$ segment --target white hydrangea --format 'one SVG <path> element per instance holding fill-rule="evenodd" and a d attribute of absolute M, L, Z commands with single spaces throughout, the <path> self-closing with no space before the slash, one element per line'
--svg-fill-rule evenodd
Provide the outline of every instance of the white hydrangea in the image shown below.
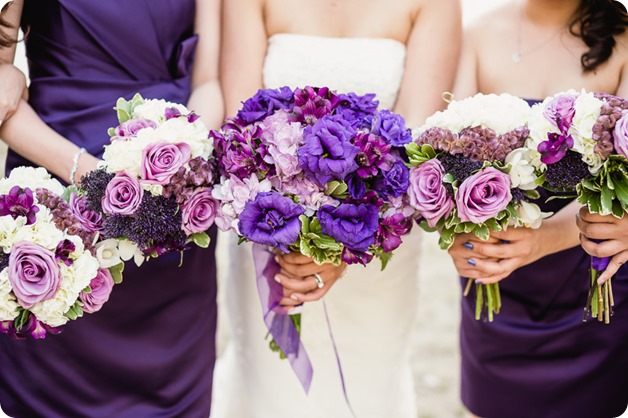
<path fill-rule="evenodd" d="M 148 119 L 160 123 L 165 120 L 165 109 L 173 107 L 177 109 L 183 114 L 188 114 L 189 110 L 183 105 L 176 103 L 168 102 L 162 99 L 144 99 L 144 102 L 134 108 L 132 117 L 137 118 Z"/>
<path fill-rule="evenodd" d="M 0 321 L 10 321 L 16 318 L 19 313 L 19 305 L 15 297 L 12 292 L 12 288 L 8 279 L 8 268 L 4 268 L 0 274 Z"/>
<path fill-rule="evenodd" d="M 11 172 L 7 178 L 0 179 L 0 194 L 6 194 L 16 185 L 24 188 L 25 186 L 29 188 L 34 192 L 36 188 L 44 188 L 49 190 L 58 195 L 64 194 L 64 187 L 60 182 L 52 177 L 50 173 L 41 167 L 16 167 Z"/>

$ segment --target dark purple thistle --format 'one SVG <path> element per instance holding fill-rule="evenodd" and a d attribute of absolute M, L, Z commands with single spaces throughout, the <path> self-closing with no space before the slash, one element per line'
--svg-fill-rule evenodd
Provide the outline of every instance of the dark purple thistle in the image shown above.
<path fill-rule="evenodd" d="M 377 235 L 376 244 L 382 248 L 386 252 L 391 252 L 400 246 L 402 242 L 401 237 L 409 232 L 412 227 L 412 219 L 405 217 L 402 213 L 397 213 L 389 217 L 383 219 L 380 223 Z"/>
<path fill-rule="evenodd" d="M 356 159 L 358 166 L 357 173 L 360 177 L 365 178 L 376 176 L 379 170 L 390 170 L 391 165 L 394 161 L 394 157 L 390 153 L 392 145 L 387 143 L 381 136 L 368 133 L 361 132 L 356 135 L 354 143 L 359 149 Z"/>
<path fill-rule="evenodd" d="M 258 194 L 254 200 L 248 202 L 240 216 L 238 225 L 240 232 L 244 237 L 253 242 L 278 248 L 286 253 L 290 252 L 288 246 L 293 244 L 297 241 L 301 228 L 301 222 L 299 218 L 304 212 L 304 208 L 285 196 L 275 192 L 264 192 Z"/>
<path fill-rule="evenodd" d="M 330 115 L 339 103 L 338 97 L 326 87 L 318 88 L 308 86 L 302 89 L 296 89 L 294 95 L 295 100 L 294 104 L 293 113 L 297 116 L 297 121 L 312 125 L 325 116 Z"/>
<path fill-rule="evenodd" d="M 574 145 L 574 141 L 571 135 L 563 135 L 555 133 L 548 133 L 548 140 L 540 143 L 537 148 L 539 153 L 541 153 L 541 161 L 545 164 L 554 164 L 560 161 Z"/>
<path fill-rule="evenodd" d="M 63 262 L 67 266 L 71 266 L 73 262 L 70 258 L 70 256 L 76 249 L 76 245 L 71 241 L 66 239 L 59 243 L 55 251 L 55 259 Z"/>
<path fill-rule="evenodd" d="M 36 215 L 39 211 L 39 207 L 35 205 L 32 191 L 28 188 L 23 189 L 18 186 L 13 186 L 7 195 L 0 195 L 0 216 L 5 216 L 9 215 L 15 219 L 20 216 L 26 217 L 28 226 L 36 222 Z"/>
<path fill-rule="evenodd" d="M 294 92 L 288 87 L 285 86 L 278 89 L 271 89 L 259 90 L 255 95 L 244 102 L 242 108 L 237 114 L 237 118 L 249 124 L 262 120 L 281 109 L 287 109 L 291 108 L 294 101 Z"/>
<path fill-rule="evenodd" d="M 572 151 L 568 151 L 563 159 L 554 164 L 548 165 L 545 173 L 546 187 L 550 190 L 557 192 L 571 192 L 576 190 L 576 186 L 583 180 L 591 176 L 588 166 L 582 159 L 579 153 Z"/>
<path fill-rule="evenodd" d="M 378 229 L 378 207 L 372 204 L 363 204 L 357 205 L 344 203 L 336 207 L 329 205 L 325 205 L 320 208 L 318 212 L 318 217 L 323 233 L 333 238 L 353 251 L 366 252 L 375 241 L 375 234 Z"/>

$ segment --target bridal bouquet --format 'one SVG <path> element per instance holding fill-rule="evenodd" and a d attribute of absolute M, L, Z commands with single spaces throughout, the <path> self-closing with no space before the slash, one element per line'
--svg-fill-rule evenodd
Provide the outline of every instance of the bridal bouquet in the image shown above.
<path fill-rule="evenodd" d="M 311 257 L 317 263 L 367 264 L 374 258 L 381 259 L 383 269 L 391 255 L 411 228 L 414 210 L 409 204 L 406 194 L 409 171 L 404 162 L 404 145 L 412 140 L 402 117 L 386 110 L 378 110 L 374 95 L 336 94 L 327 88 L 304 87 L 295 90 L 283 88 L 262 90 L 245 102 L 235 118 L 227 120 L 220 132 L 213 132 L 220 182 L 214 189 L 213 196 L 221 202 L 215 222 L 222 231 L 233 230 L 243 239 L 285 252 L 296 251 Z M 266 257 L 264 262 L 258 262 L 258 284 L 268 326 L 275 340 L 270 345 L 292 361 L 299 354 L 298 345 L 277 336 L 275 320 L 286 320 L 285 311 L 278 305 L 283 288 L 272 280 L 271 270 L 279 271 L 272 257 Z M 290 315 L 298 335 L 299 315 Z M 268 291 L 274 296 L 270 301 L 264 296 Z M 291 331 L 291 341 L 299 338 Z M 258 253 L 255 257 L 259 261 L 263 257 Z"/>
<path fill-rule="evenodd" d="M 114 284 L 114 278 L 105 265 L 99 264 L 98 256 L 99 250 L 94 244 L 97 238 L 99 216 L 85 209 L 83 200 L 67 190 L 43 168 L 19 167 L 13 170 L 8 178 L 0 179 L 0 331 L 16 338 L 24 338 L 30 335 L 35 338 L 45 338 L 47 332 L 58 333 L 62 325 L 87 313 L 97 312 L 107 300 Z"/>
<path fill-rule="evenodd" d="M 541 181 L 543 187 L 553 191 L 576 192 L 579 203 L 587 205 L 590 212 L 622 218 L 628 209 L 628 101 L 609 94 L 568 91 L 548 98 L 533 109 L 536 114 L 531 125 L 531 135 L 528 145 L 531 151 L 532 161 L 542 174 Z M 611 281 L 598 286 L 597 279 L 608 265 L 610 258 L 591 257 L 590 289 L 584 318 L 589 315 L 609 323 L 613 304 Z"/>
<path fill-rule="evenodd" d="M 84 206 L 102 217 L 101 237 L 113 264 L 133 258 L 139 266 L 147 256 L 156 257 L 167 252 L 184 250 L 192 242 L 202 247 L 209 246 L 209 237 L 206 232 L 213 223 L 218 202 L 211 196 L 214 170 L 209 159 L 213 149 L 207 129 L 194 113 L 189 111 L 182 105 L 155 99 L 144 99 L 137 94 L 131 101 L 119 99 L 115 107 L 120 125 L 109 130 L 111 143 L 105 147 L 101 168 L 89 173 L 81 179 L 81 193 L 85 200 Z"/>
<path fill-rule="evenodd" d="M 522 148 L 530 132 L 527 125 L 531 109 L 525 101 L 510 95 L 479 95 L 450 103 L 447 109 L 428 118 L 425 125 L 419 129 L 415 141 L 406 147 L 411 167 L 408 193 L 411 205 L 418 210 L 422 218 L 421 227 L 428 231 L 441 230 L 439 245 L 443 250 L 452 246 L 456 233 L 474 233 L 479 239 L 489 239 L 491 231 L 500 231 L 510 226 L 538 228 L 542 219 L 542 214 L 538 206 L 529 200 L 537 198 L 535 168 L 529 163 L 528 150 Z M 495 313 L 499 312 L 501 304 L 498 284 L 476 284 L 476 319 L 485 318 L 492 322 Z M 470 279 L 464 294 L 469 292 L 472 283 Z"/>

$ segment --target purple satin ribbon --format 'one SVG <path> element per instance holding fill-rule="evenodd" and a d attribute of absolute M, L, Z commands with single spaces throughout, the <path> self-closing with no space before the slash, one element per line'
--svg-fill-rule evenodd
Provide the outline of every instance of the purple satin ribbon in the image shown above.
<path fill-rule="evenodd" d="M 306 393 L 308 393 L 312 382 L 313 370 L 311 362 L 300 339 L 299 335 L 291 319 L 283 307 L 279 303 L 283 297 L 283 287 L 274 280 L 274 276 L 280 272 L 280 267 L 274 258 L 274 254 L 260 244 L 253 244 L 253 253 L 258 291 L 260 299 L 264 321 L 272 337 L 286 356 Z"/>

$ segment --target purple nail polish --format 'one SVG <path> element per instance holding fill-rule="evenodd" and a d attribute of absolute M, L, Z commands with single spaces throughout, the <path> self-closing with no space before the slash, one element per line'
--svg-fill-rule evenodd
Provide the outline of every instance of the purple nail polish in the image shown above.
<path fill-rule="evenodd" d="M 467 242 L 463 244 L 464 247 L 468 249 L 472 249 L 474 248 L 472 243 L 468 242 Z"/>
<path fill-rule="evenodd" d="M 470 266 L 475 266 L 476 264 L 475 260 L 473 259 L 468 259 L 467 262 L 468 260 L 468 264 L 472 265 Z"/>

